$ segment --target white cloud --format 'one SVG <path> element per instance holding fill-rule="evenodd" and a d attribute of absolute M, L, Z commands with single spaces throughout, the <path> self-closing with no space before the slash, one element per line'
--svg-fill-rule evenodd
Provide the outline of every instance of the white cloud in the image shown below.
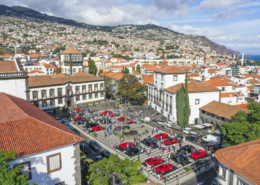
<path fill-rule="evenodd" d="M 193 8 L 196 9 L 213 10 L 223 9 L 227 9 L 232 8 L 230 7 L 238 4 L 249 2 L 251 0 L 206 0 L 202 1 L 199 5 L 199 6 Z"/>
<path fill-rule="evenodd" d="M 244 14 L 246 12 L 242 11 L 235 12 L 231 12 L 225 11 L 227 12 L 222 12 L 214 13 L 213 16 L 214 18 L 221 19 L 229 19 L 235 17 L 237 17 Z"/>

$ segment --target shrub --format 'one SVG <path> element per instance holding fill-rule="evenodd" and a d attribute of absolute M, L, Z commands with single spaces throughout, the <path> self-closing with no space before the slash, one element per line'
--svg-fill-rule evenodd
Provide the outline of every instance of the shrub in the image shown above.
<path fill-rule="evenodd" d="M 145 132 L 148 133 L 149 132 L 148 129 L 145 129 Z"/>
<path fill-rule="evenodd" d="M 95 103 L 93 103 L 93 107 L 95 107 Z"/>

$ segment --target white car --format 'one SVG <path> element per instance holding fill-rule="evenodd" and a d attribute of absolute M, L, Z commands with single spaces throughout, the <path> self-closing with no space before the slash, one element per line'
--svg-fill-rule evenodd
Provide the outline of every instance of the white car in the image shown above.
<path fill-rule="evenodd" d="M 174 126 L 174 122 L 170 122 L 166 123 L 166 126 L 170 128 L 172 127 L 173 124 Z"/>
<path fill-rule="evenodd" d="M 157 123 L 161 125 L 163 125 L 165 123 L 163 122 L 158 121 Z"/>

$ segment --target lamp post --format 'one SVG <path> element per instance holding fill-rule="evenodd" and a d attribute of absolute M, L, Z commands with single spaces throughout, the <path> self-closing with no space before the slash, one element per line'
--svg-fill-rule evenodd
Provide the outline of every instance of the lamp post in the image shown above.
<path fill-rule="evenodd" d="M 139 154 L 140 152 L 140 140 L 141 139 L 137 138 L 138 151 L 138 161 L 140 158 Z"/>

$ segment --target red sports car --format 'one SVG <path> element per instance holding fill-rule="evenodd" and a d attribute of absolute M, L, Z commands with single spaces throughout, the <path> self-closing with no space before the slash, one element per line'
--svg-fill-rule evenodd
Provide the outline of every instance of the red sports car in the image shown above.
<path fill-rule="evenodd" d="M 191 154 L 191 157 L 195 159 L 201 158 L 202 157 L 206 155 L 206 151 L 202 150 L 197 150 L 197 151 Z"/>
<path fill-rule="evenodd" d="M 119 147 L 122 149 L 126 149 L 128 144 L 129 147 L 135 146 L 135 143 L 131 142 L 124 142 L 126 143 L 119 144 Z"/>
<path fill-rule="evenodd" d="M 164 139 L 164 143 L 167 145 L 175 143 L 179 140 L 175 138 L 169 138 L 165 140 Z"/>
<path fill-rule="evenodd" d="M 115 113 L 111 112 L 107 113 L 106 115 L 113 117 L 117 115 L 115 111 Z"/>
<path fill-rule="evenodd" d="M 81 109 L 75 108 L 74 107 L 74 111 L 78 112 L 78 113 L 82 111 Z"/>
<path fill-rule="evenodd" d="M 102 126 L 95 126 L 91 128 L 91 131 L 98 131 L 104 129 L 104 127 Z"/>
<path fill-rule="evenodd" d="M 107 115 L 109 113 L 114 113 L 111 111 L 105 111 L 101 113 L 103 114 L 101 115 Z"/>
<path fill-rule="evenodd" d="M 146 164 L 153 165 L 151 164 L 156 165 L 161 163 L 164 161 L 162 159 L 158 157 L 153 157 L 155 158 L 149 158 L 146 160 L 145 161 Z"/>
<path fill-rule="evenodd" d="M 125 119 L 125 117 L 121 117 L 116 119 L 119 121 L 124 121 Z M 134 122 L 134 121 L 128 118 L 127 117 L 127 122 L 128 120 L 130 124 Z"/>
<path fill-rule="evenodd" d="M 164 138 L 168 137 L 168 134 L 166 133 L 161 133 L 156 135 L 153 137 L 160 139 L 162 135 L 162 138 Z"/>
<path fill-rule="evenodd" d="M 79 117 L 74 118 L 74 121 L 79 121 L 83 119 L 87 119 L 86 118 L 78 116 Z"/>
<path fill-rule="evenodd" d="M 174 168 L 174 166 L 173 165 L 169 163 L 164 163 L 166 164 L 161 164 L 161 165 L 155 168 L 158 173 L 164 173 Z"/>

